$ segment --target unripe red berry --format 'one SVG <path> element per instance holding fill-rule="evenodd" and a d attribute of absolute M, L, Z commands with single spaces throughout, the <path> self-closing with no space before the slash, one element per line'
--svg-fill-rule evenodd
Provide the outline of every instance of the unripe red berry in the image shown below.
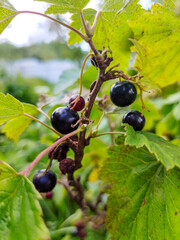
<path fill-rule="evenodd" d="M 72 109 L 76 111 L 81 111 L 85 106 L 85 101 L 83 97 L 81 95 L 80 97 L 78 101 L 79 102 L 73 102 L 77 99 L 78 95 L 74 95 L 70 98 L 69 102 L 70 108 L 74 108 Z"/>

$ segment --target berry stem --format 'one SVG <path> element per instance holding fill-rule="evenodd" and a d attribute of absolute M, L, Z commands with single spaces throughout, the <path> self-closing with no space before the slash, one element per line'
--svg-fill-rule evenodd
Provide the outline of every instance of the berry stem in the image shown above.
<path fill-rule="evenodd" d="M 84 60 L 81 68 L 80 79 L 80 85 L 79 94 L 77 98 L 71 103 L 74 104 L 72 108 L 70 109 L 74 109 L 76 105 L 79 100 L 82 93 L 82 84 L 83 72 L 86 62 L 89 57 L 93 55 L 92 53 L 91 53 L 87 55 Z"/>
<path fill-rule="evenodd" d="M 32 168 L 40 161 L 42 157 L 52 150 L 52 149 L 65 140 L 74 135 L 78 133 L 79 132 L 84 131 L 84 128 L 79 128 L 81 129 L 78 129 L 64 136 L 58 140 L 53 144 L 41 152 L 33 161 L 25 170 L 19 173 L 21 175 L 25 175 L 23 176 L 27 177 Z"/>
<path fill-rule="evenodd" d="M 59 132 L 52 128 L 48 125 L 44 123 L 38 119 L 28 114 L 24 113 L 22 114 L 27 117 L 28 117 L 37 122 L 41 124 L 49 129 L 55 133 L 60 136 L 63 136 L 63 134 L 59 133 Z"/>
<path fill-rule="evenodd" d="M 17 15 L 18 14 L 24 13 L 28 13 L 42 16 L 47 18 L 53 21 L 58 23 L 59 24 L 60 24 L 76 33 L 77 34 L 84 40 L 88 42 L 89 40 L 89 38 L 85 35 L 73 27 L 65 23 L 61 22 L 61 21 L 51 17 L 45 14 L 37 12 L 31 11 L 19 11 L 15 14 Z"/>

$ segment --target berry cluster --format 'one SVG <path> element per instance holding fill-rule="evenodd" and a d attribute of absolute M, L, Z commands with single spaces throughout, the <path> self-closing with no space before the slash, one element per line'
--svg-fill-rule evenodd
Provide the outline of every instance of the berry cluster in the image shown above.
<path fill-rule="evenodd" d="M 54 110 L 54 111 L 51 116 L 51 123 L 54 128 L 59 132 L 63 134 L 67 134 L 77 129 L 79 124 L 78 125 L 79 116 L 77 112 L 77 111 L 81 111 L 85 106 L 85 102 L 84 98 L 80 96 L 79 100 L 77 102 L 78 95 L 74 95 L 70 98 L 69 103 L 69 107 L 60 107 Z M 33 179 L 33 183 L 38 191 L 44 193 L 49 193 L 46 198 L 50 198 L 49 195 L 52 195 L 51 191 L 55 186 L 57 181 L 55 173 L 51 171 L 52 170 L 47 171 L 44 169 L 42 169 L 35 174 Z M 71 159 L 66 158 L 61 161 L 60 162 L 60 169 L 63 175 L 70 172 L 73 172 L 74 168 L 74 161 Z M 66 156 L 66 152 L 64 155 Z"/>
<path fill-rule="evenodd" d="M 118 82 L 114 84 L 111 88 L 110 92 L 110 96 L 111 100 L 116 106 L 121 107 L 125 107 L 130 105 L 135 101 L 137 94 L 136 87 L 131 83 L 127 81 L 121 81 L 123 82 Z M 143 128 L 145 124 L 145 119 L 143 115 L 143 114 L 138 111 L 133 110 L 129 112 L 123 117 L 123 123 L 127 123 L 133 127 L 135 131 L 141 131 Z"/>
<path fill-rule="evenodd" d="M 77 129 L 79 125 L 78 123 L 79 117 L 77 111 L 81 111 L 85 106 L 85 102 L 83 97 L 80 96 L 79 100 L 76 102 L 77 97 L 78 99 L 78 95 L 74 95 L 70 98 L 69 103 L 69 107 L 60 107 L 54 110 L 54 111 L 51 116 L 51 123 L 54 128 L 55 129 L 59 132 L 63 134 L 67 134 Z"/>

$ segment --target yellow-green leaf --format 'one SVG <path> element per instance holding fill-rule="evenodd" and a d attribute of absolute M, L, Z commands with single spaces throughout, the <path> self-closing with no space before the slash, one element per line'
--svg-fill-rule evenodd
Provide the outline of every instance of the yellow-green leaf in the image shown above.
<path fill-rule="evenodd" d="M 10 120 L 23 114 L 24 112 L 24 108 L 23 104 L 11 95 L 9 94 L 5 95 L 2 93 L 0 93 L 0 124 L 2 124 Z"/>
<path fill-rule="evenodd" d="M 24 131 L 30 123 L 31 123 L 32 119 L 26 116 L 20 116 L 13 119 L 6 123 L 2 131 L 4 134 L 5 132 L 6 137 L 11 139 L 15 141 L 17 141 L 19 137 Z M 35 116 L 38 112 L 37 108 L 33 105 L 23 103 L 25 113 L 31 115 L 31 116 Z"/>
<path fill-rule="evenodd" d="M 141 71 L 141 75 L 145 77 L 142 81 L 148 81 L 149 88 L 155 86 L 163 87 L 172 84 L 175 82 L 180 81 L 180 74 L 179 70 L 180 60 L 180 23 L 179 19 L 172 10 L 163 6 L 159 4 L 154 4 L 152 7 L 150 12 L 146 12 L 134 20 L 129 22 L 129 26 L 130 26 L 134 33 L 134 38 L 139 41 L 134 41 L 135 47 L 138 54 L 137 59 L 135 63 L 135 67 Z"/>
<path fill-rule="evenodd" d="M 108 47 L 112 50 L 114 60 L 112 64 L 114 65 L 120 63 L 121 69 L 125 71 L 128 67 L 130 58 L 130 48 L 132 44 L 129 39 L 133 37 L 133 33 L 131 29 L 128 24 L 129 20 L 136 19 L 144 11 L 139 4 L 137 0 L 128 2 L 130 3 L 126 5 L 125 4 L 126 1 L 121 0 L 121 1 L 108 0 L 102 10 L 99 19 L 95 32 L 93 39 L 96 47 L 101 50 L 103 46 Z"/>
<path fill-rule="evenodd" d="M 2 33 L 7 26 L 16 15 L 16 9 L 6 0 L 0 2 L 0 34 Z"/>
<path fill-rule="evenodd" d="M 79 1 L 71 0 L 37 0 L 40 1 L 47 2 L 53 4 L 47 9 L 46 14 L 62 14 L 67 12 L 74 13 L 79 12 L 87 5 L 90 0 L 77 0 Z"/>

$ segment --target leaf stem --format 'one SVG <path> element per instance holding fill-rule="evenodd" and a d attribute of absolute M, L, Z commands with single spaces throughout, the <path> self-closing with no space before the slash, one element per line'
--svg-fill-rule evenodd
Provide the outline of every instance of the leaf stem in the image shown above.
<path fill-rule="evenodd" d="M 42 16 L 47 18 L 53 21 L 58 23 L 59 24 L 60 24 L 76 33 L 77 34 L 84 40 L 88 42 L 89 40 L 89 38 L 85 35 L 73 27 L 65 23 L 61 22 L 61 21 L 47 15 L 42 13 L 31 11 L 18 11 L 17 14 L 26 13 L 28 13 Z"/>
<path fill-rule="evenodd" d="M 81 20 L 85 31 L 88 37 L 89 31 L 89 29 L 88 29 L 86 24 L 85 21 L 82 11 L 80 11 Z"/>
<path fill-rule="evenodd" d="M 105 115 L 105 114 L 104 110 L 101 116 L 97 125 L 96 126 L 95 132 L 96 131 L 98 131 L 99 126 L 101 122 Z"/>
<path fill-rule="evenodd" d="M 41 124 L 49 129 L 55 133 L 60 136 L 63 136 L 63 134 L 59 133 L 59 132 L 52 128 L 48 125 L 44 123 L 38 119 L 28 114 L 24 113 L 22 114 L 27 117 L 28 117 L 37 122 Z"/>
<path fill-rule="evenodd" d="M 37 110 L 41 113 L 47 118 L 50 120 L 50 118 L 41 108 L 37 108 Z"/>
<path fill-rule="evenodd" d="M 65 140 L 74 135 L 84 130 L 85 129 L 82 128 L 78 129 L 64 136 L 58 140 L 50 146 L 41 152 L 33 161 L 25 170 L 19 173 L 21 175 L 25 175 L 23 176 L 27 177 L 32 168 L 40 161 L 42 157 L 52 150 L 52 149 Z"/>
<path fill-rule="evenodd" d="M 91 28 L 93 35 L 97 24 L 97 23 L 99 16 L 101 13 L 101 11 L 98 11 L 96 14 L 93 24 Z"/>
<path fill-rule="evenodd" d="M 71 227 L 66 227 L 58 229 L 59 230 L 55 230 L 51 232 L 50 233 L 51 237 L 54 238 L 58 238 L 64 235 L 68 234 L 72 235 L 74 231 L 75 232 L 76 231 L 76 227 L 74 226 L 69 226 Z"/>
<path fill-rule="evenodd" d="M 103 132 L 105 133 L 100 133 L 93 136 L 91 137 L 94 138 L 99 137 L 104 135 L 113 134 L 121 134 L 125 135 L 127 133 L 125 132 Z"/>

